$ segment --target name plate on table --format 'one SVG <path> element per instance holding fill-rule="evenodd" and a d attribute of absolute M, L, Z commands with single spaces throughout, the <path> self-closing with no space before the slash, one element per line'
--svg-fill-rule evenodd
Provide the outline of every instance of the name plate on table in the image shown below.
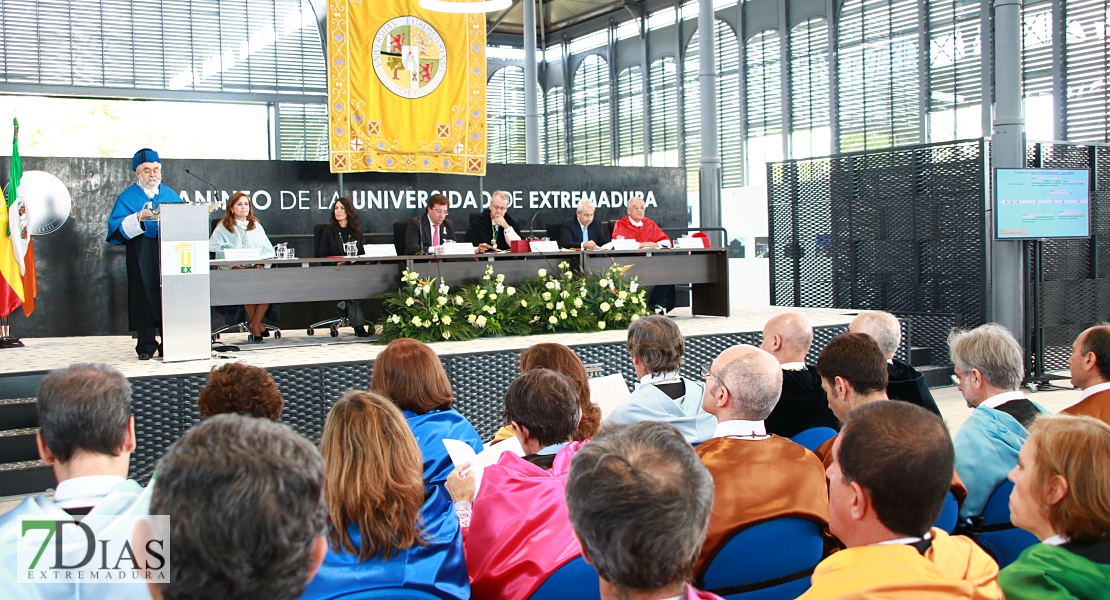
<path fill-rule="evenodd" d="M 392 244 L 369 244 L 364 246 L 364 257 L 392 257 L 397 256 L 396 247 Z"/>
<path fill-rule="evenodd" d="M 442 255 L 471 255 L 476 253 L 474 245 L 470 243 L 446 243 L 442 245 Z"/>
<path fill-rule="evenodd" d="M 559 252 L 560 250 L 557 242 L 548 240 L 536 240 L 529 242 L 529 247 L 531 252 Z"/>
<path fill-rule="evenodd" d="M 684 249 L 702 249 L 706 247 L 704 238 L 686 237 L 680 237 L 675 240 L 675 248 Z"/>
<path fill-rule="evenodd" d="M 640 247 L 638 241 L 633 239 L 615 239 L 610 242 L 614 250 L 638 250 Z"/>
<path fill-rule="evenodd" d="M 256 248 L 242 249 L 244 248 L 230 248 L 222 250 L 224 260 L 246 261 L 251 260 L 260 260 L 260 250 Z"/>

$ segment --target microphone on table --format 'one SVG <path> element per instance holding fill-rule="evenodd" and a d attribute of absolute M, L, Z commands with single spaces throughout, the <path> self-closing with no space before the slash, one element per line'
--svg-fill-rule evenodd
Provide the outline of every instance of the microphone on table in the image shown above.
<path fill-rule="evenodd" d="M 539 213 L 538 209 L 533 215 L 529 225 L 530 237 L 529 239 L 537 239 L 534 233 L 534 221 Z"/>
<path fill-rule="evenodd" d="M 193 173 L 189 168 L 185 168 L 185 173 L 193 177 L 206 184 L 212 188 L 215 195 L 215 200 L 218 201 L 219 199 L 219 193 L 217 188 L 214 184 L 207 180 Z"/>

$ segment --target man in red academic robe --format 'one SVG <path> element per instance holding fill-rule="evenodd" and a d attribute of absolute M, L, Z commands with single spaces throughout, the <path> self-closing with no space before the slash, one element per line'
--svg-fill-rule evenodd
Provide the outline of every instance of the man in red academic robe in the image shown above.
<path fill-rule="evenodd" d="M 566 485 L 567 510 L 576 537 L 581 544 L 583 558 L 594 566 L 599 576 L 599 589 L 602 600 L 622 598 L 667 598 L 720 600 L 715 594 L 694 589 L 688 582 L 704 541 L 713 504 L 714 488 L 712 478 L 682 434 L 670 424 L 653 421 L 639 422 L 605 428 L 592 442 L 583 446 L 574 459 Z"/>
<path fill-rule="evenodd" d="M 702 575 L 720 549 L 735 534 L 751 525 L 782 517 L 797 517 L 816 521 L 824 530 L 828 524 L 828 499 L 824 468 L 818 458 L 807 449 L 785 438 L 767 434 L 763 422 L 779 400 L 782 383 L 782 371 L 776 359 L 770 354 L 753 346 L 741 345 L 724 350 L 708 368 L 702 408 L 719 419 L 714 438 L 698 446 L 695 450 L 714 479 L 714 506 L 705 543 L 695 570 L 697 577 Z"/>
<path fill-rule="evenodd" d="M 1083 390 L 1079 402 L 1061 411 L 1066 414 L 1081 416 L 1089 416 L 1110 423 L 1110 326 L 1096 326 L 1083 331 L 1073 343 L 1073 352 L 1068 361 L 1071 374 L 1071 381 L 1076 388 Z"/>
<path fill-rule="evenodd" d="M 627 204 L 627 216 L 614 223 L 611 239 L 630 239 L 638 241 L 641 249 L 670 248 L 672 244 L 670 239 L 655 222 L 645 216 L 645 203 L 642 198 L 634 197 Z M 656 313 L 661 313 L 671 310 L 674 305 L 674 285 L 657 285 L 652 290 L 647 301 L 647 307 L 654 309 Z"/>

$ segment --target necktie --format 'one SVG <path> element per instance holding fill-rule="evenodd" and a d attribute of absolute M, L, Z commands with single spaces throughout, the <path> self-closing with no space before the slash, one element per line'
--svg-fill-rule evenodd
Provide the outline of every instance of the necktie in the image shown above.
<path fill-rule="evenodd" d="M 440 245 L 439 227 L 433 224 L 432 246 L 436 246 Z"/>
<path fill-rule="evenodd" d="M 589 240 L 588 239 L 588 233 L 587 226 L 582 226 L 582 243 L 584 243 Z"/>

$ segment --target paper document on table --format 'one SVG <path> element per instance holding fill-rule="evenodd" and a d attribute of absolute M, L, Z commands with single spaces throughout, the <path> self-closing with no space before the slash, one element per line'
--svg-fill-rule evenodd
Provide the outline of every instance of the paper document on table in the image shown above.
<path fill-rule="evenodd" d="M 443 443 L 453 463 L 456 467 L 469 462 L 477 478 L 477 486 L 480 487 L 483 472 L 485 468 L 496 463 L 503 452 L 511 452 L 523 457 L 524 452 L 518 439 L 514 436 L 504 441 L 492 445 L 478 454 L 466 443 L 460 440 L 444 439 Z"/>
<path fill-rule="evenodd" d="M 619 405 L 627 401 L 631 396 L 624 378 L 621 373 L 589 379 L 591 400 L 599 406 L 604 421 Z"/>

